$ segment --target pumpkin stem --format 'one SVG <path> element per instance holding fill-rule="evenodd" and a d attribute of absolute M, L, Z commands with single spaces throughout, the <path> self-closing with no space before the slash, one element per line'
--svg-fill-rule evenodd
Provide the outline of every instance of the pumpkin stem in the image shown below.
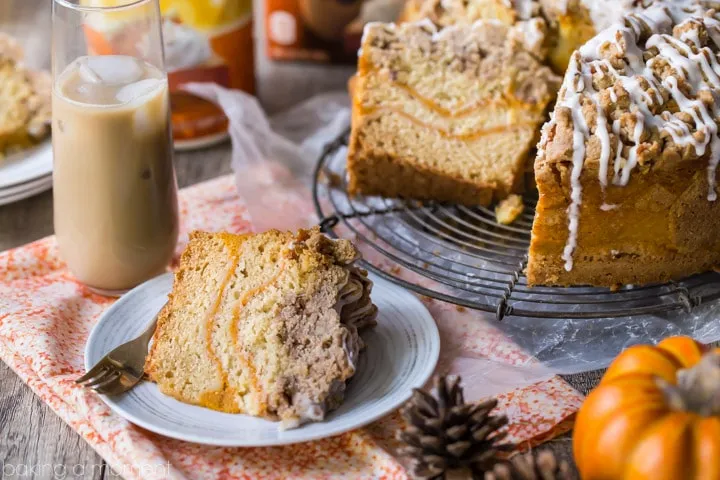
<path fill-rule="evenodd" d="M 713 352 L 704 355 L 698 364 L 690 368 L 681 370 L 677 373 L 677 384 L 673 385 L 661 379 L 658 380 L 668 403 L 675 410 L 693 412 L 703 416 L 709 416 L 720 415 L 720 354 Z"/>

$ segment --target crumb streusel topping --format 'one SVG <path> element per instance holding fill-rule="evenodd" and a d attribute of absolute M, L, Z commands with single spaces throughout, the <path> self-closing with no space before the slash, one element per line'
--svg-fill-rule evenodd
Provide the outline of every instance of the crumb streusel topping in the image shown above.
<path fill-rule="evenodd" d="M 451 72 L 478 79 L 478 91 L 492 87 L 497 92 L 513 91 L 519 100 L 532 104 L 542 103 L 554 95 L 559 85 L 559 78 L 546 68 L 538 68 L 539 51 L 543 48 L 545 37 L 545 22 L 539 18 L 509 26 L 493 20 L 479 20 L 469 25 L 456 25 L 441 29 L 429 20 L 425 20 L 397 25 L 374 22 L 366 24 L 362 41 L 363 49 L 369 49 L 368 57 L 373 67 L 388 72 L 389 81 L 405 85 L 413 74 L 422 76 L 429 80 L 435 72 L 416 72 L 410 67 L 430 60 L 442 66 L 442 72 Z M 506 74 L 509 65 L 514 65 L 515 76 L 511 78 Z M 446 92 L 446 96 L 452 97 L 451 92 Z M 465 98 L 466 92 L 460 92 Z"/>
<path fill-rule="evenodd" d="M 720 63 L 718 57 L 720 46 L 720 18 L 714 10 L 706 10 L 707 2 L 682 0 L 673 2 L 653 2 L 649 8 L 626 16 L 623 22 L 602 32 L 573 55 L 552 120 L 544 127 L 537 162 L 567 161 L 566 153 L 571 151 L 571 197 L 568 213 L 569 233 L 563 256 L 566 271 L 572 270 L 574 252 L 576 248 L 582 195 L 581 174 L 590 163 L 597 168 L 599 181 L 603 191 L 609 185 L 626 186 L 635 170 L 649 168 L 655 161 L 707 161 L 708 201 L 717 201 L 716 178 L 720 148 L 718 125 L 720 118 Z M 611 210 L 617 206 L 602 204 L 602 209 Z"/>
<path fill-rule="evenodd" d="M 419 9 L 417 18 L 427 18 L 437 26 L 442 28 L 460 23 L 464 23 L 469 24 L 482 17 L 481 12 L 477 10 L 478 5 L 466 0 L 434 0 L 427 2 L 419 2 Z M 510 11 L 514 12 L 512 22 L 528 20 L 539 16 L 539 12 L 540 8 L 538 0 L 502 0 L 504 4 Z"/>

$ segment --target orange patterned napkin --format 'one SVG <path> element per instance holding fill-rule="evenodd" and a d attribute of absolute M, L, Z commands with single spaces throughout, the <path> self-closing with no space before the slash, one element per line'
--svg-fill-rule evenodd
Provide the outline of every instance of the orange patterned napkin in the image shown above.
<path fill-rule="evenodd" d="M 124 478 L 143 480 L 173 478 L 201 479 L 370 478 L 404 479 L 408 476 L 401 462 L 393 454 L 396 446 L 393 435 L 400 422 L 398 415 L 393 414 L 365 428 L 329 439 L 284 447 L 262 448 L 224 448 L 204 446 L 165 438 L 136 427 L 110 411 L 96 394 L 74 385 L 74 379 L 84 373 L 83 354 L 86 340 L 93 325 L 114 300 L 94 294 L 75 281 L 59 258 L 54 236 L 0 254 L 0 357 L 62 418 L 74 429 Z M 527 365 L 528 357 L 476 313 L 426 299 L 426 304 L 440 327 L 443 344 L 440 369 L 463 373 L 466 379 L 468 399 L 475 400 L 491 393 L 499 397 L 500 407 L 510 418 L 510 440 L 517 442 L 538 443 L 568 429 L 569 421 L 583 397 L 559 378 L 544 374 L 529 377 L 526 369 L 514 371 L 512 365 Z M 187 232 L 194 229 L 246 232 L 252 229 L 244 202 L 239 196 L 231 175 L 183 190 L 181 194 L 182 233 L 178 252 L 187 240 Z M 502 361 L 507 370 L 487 369 L 488 375 L 480 375 L 477 365 Z"/>

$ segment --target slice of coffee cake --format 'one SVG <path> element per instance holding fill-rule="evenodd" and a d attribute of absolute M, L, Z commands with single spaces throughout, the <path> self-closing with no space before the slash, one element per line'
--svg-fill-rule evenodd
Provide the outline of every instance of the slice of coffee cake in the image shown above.
<path fill-rule="evenodd" d="M 560 85 L 560 79 L 540 63 L 527 44 L 542 43 L 542 21 L 538 20 L 536 36 L 528 28 L 510 27 L 498 22 L 482 21 L 469 25 L 448 27 L 440 31 L 429 21 L 401 24 L 369 24 L 365 29 L 353 101 L 353 125 L 348 156 L 349 188 L 351 193 L 455 202 L 470 205 L 487 204 L 522 189 L 523 175 L 529 152 L 538 141 L 540 125 L 544 122 L 547 108 Z"/>
<path fill-rule="evenodd" d="M 327 411 L 338 407 L 343 399 L 346 381 L 354 375 L 358 356 L 364 345 L 357 330 L 374 325 L 377 310 L 370 300 L 371 284 L 365 272 L 353 266 L 359 254 L 348 240 L 332 241 L 315 229 L 296 233 L 272 231 L 255 235 L 194 232 L 182 257 L 169 301 L 161 313 L 152 348 L 146 362 L 146 372 L 164 393 L 183 401 L 230 413 L 241 413 L 281 420 L 284 427 L 292 427 L 311 420 L 322 420 Z"/>

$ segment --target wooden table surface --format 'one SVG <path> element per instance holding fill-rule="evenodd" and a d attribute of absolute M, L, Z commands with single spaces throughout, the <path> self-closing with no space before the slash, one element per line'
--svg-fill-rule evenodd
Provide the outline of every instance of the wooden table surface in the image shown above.
<path fill-rule="evenodd" d="M 97 479 L 118 478 L 89 446 L 32 393 L 4 363 L 0 362 L 0 453 L 0 478 L 47 479 L 54 478 L 48 466 L 64 466 L 70 478 Z M 28 63 L 36 67 L 48 67 L 50 58 L 49 39 L 49 5 L 47 0 L 0 0 L 0 31 L 20 37 L 28 53 Z M 22 245 L 53 233 L 52 218 L 53 214 L 52 193 L 47 192 L 35 197 L 6 206 L 0 206 L 0 251 Z M 175 155 L 179 186 L 186 186 L 230 172 L 230 147 L 226 144 L 211 149 Z M 573 386 L 584 393 L 596 385 L 599 379 L 599 372 L 566 377 Z M 559 456 L 571 461 L 569 434 L 547 443 Z M 44 468 L 45 475 L 36 475 L 39 466 Z M 14 467 L 18 475 L 9 476 Z M 304 72 L 298 71 L 298 77 L 305 77 Z M 293 74 L 285 69 L 284 74 Z"/>

